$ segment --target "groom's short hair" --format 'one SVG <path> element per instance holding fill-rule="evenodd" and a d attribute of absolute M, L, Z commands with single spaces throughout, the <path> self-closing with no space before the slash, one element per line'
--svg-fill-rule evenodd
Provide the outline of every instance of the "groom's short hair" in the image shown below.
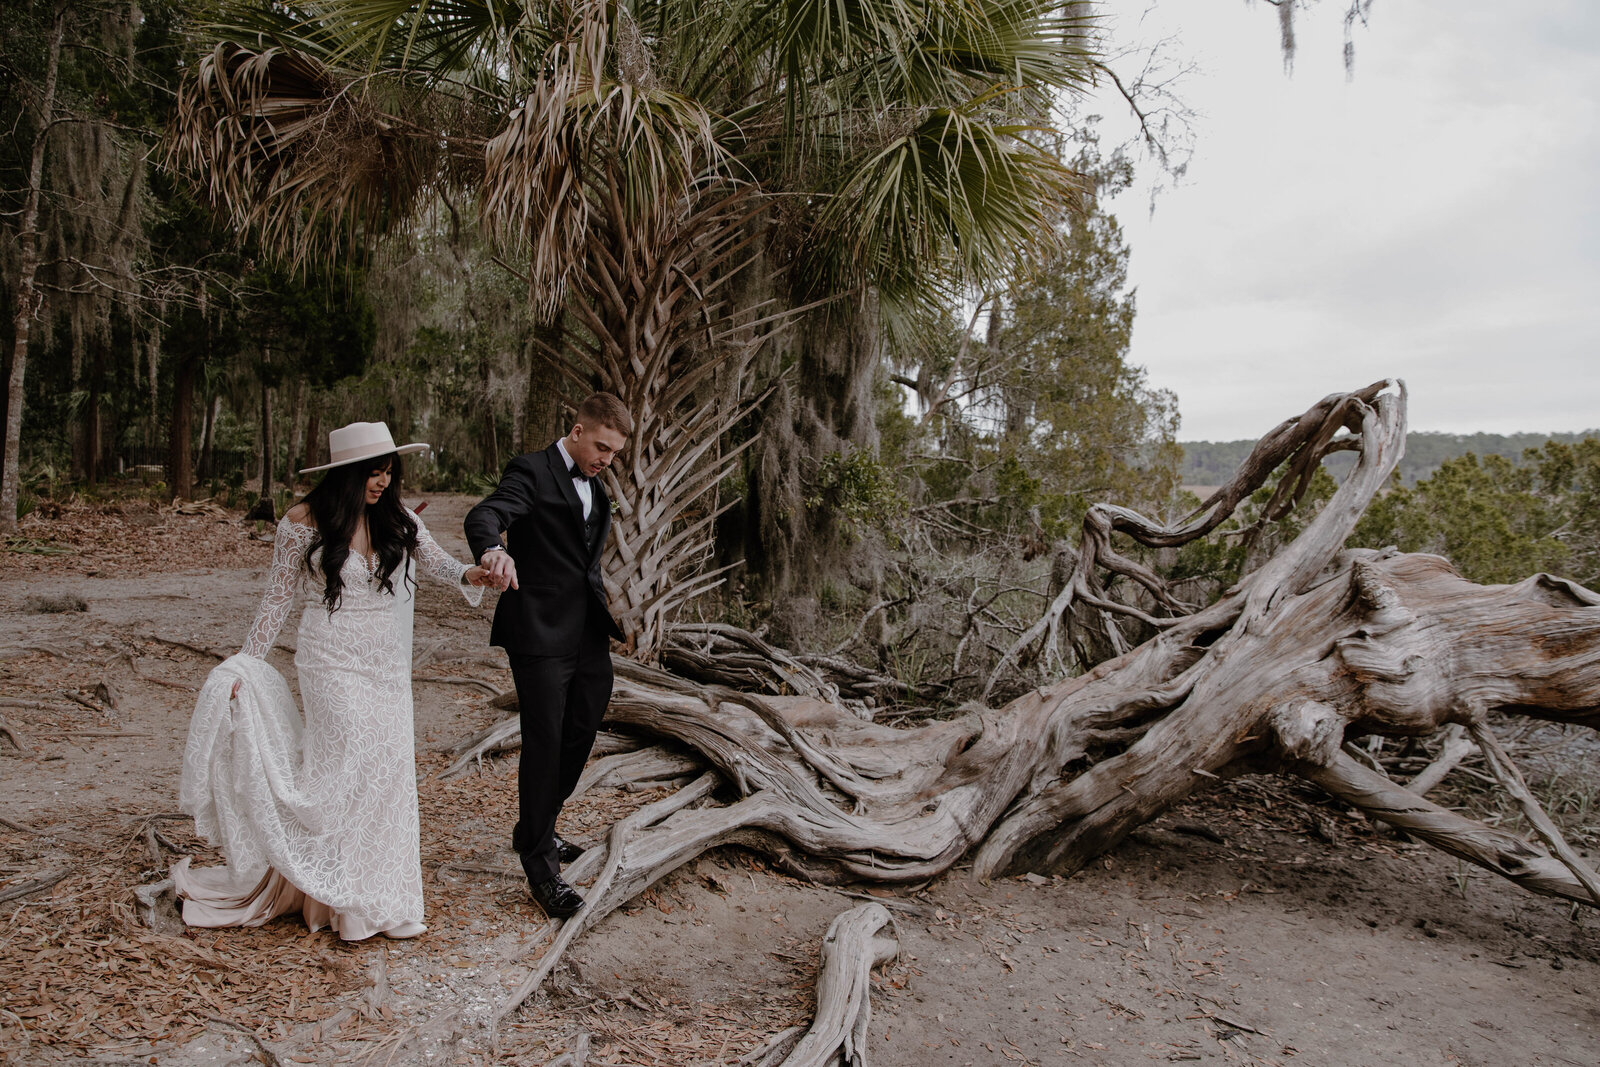
<path fill-rule="evenodd" d="M 614 395 L 607 392 L 596 392 L 587 397 L 578 407 L 575 422 L 587 427 L 604 426 L 625 435 L 631 434 L 633 427 L 633 419 L 625 403 Z"/>

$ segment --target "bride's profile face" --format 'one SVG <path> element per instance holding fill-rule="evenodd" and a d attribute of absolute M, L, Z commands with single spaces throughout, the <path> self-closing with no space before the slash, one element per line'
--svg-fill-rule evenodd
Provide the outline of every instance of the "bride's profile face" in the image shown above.
<path fill-rule="evenodd" d="M 365 502 L 369 506 L 376 504 L 391 482 L 392 477 L 390 468 L 386 467 L 380 470 L 369 472 L 366 482 Z"/>

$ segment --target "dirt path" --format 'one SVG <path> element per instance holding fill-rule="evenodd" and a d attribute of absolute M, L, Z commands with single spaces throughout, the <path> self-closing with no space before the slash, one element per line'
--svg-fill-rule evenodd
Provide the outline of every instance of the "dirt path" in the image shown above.
<path fill-rule="evenodd" d="M 31 751 L 0 735 L 0 1063 L 546 1063 L 588 1033 L 591 1064 L 733 1064 L 772 1033 L 807 1019 L 820 942 L 830 919 L 872 892 L 803 885 L 738 850 L 715 852 L 671 876 L 579 942 L 540 996 L 491 1038 L 484 1021 L 537 960 L 548 930 L 506 849 L 514 795 L 514 760 L 488 761 L 479 773 L 444 781 L 442 746 L 498 719 L 483 685 L 418 680 L 416 690 L 428 936 L 418 941 L 345 944 L 287 918 L 255 930 L 185 931 L 163 907 L 154 930 L 141 923 L 133 887 L 155 883 L 179 854 L 214 859 L 176 810 L 179 765 L 195 687 L 246 632 L 271 553 L 238 523 L 128 509 L 120 515 L 74 511 L 27 521 L 23 550 L 0 554 L 0 715 Z M 1101 864 L 1069 880 L 1030 877 L 980 886 L 961 871 L 914 894 L 882 897 L 895 914 L 902 953 L 875 981 L 869 1055 L 878 1067 L 1196 1061 L 1316 1065 L 1600 1063 L 1597 917 L 1539 898 L 1315 803 L 1244 781 L 1144 830 Z M 506 672 L 482 661 L 489 608 L 472 609 L 438 586 L 423 587 L 416 632 L 420 676 L 510 685 Z M 593 842 L 616 817 L 664 794 L 603 791 L 582 798 L 562 825 L 568 837 Z M 462 555 L 462 498 L 434 497 L 424 517 L 445 546 Z M 273 661 L 292 679 L 290 626 Z"/>

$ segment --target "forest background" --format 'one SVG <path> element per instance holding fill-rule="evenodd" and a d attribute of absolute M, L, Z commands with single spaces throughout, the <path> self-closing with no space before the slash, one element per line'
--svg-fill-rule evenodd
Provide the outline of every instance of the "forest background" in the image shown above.
<path fill-rule="evenodd" d="M 1178 443 L 1179 397 L 1153 387 L 1127 357 L 1136 311 L 1121 228 L 1105 206 L 1142 168 L 1182 170 L 1171 153 L 1188 133 L 1160 71 L 1120 72 L 1089 5 L 1030 6 L 1018 17 L 1019 91 L 995 105 L 972 68 L 860 91 L 855 145 L 812 113 L 842 98 L 833 64 L 881 49 L 866 31 L 803 45 L 813 99 L 786 96 L 773 116 L 697 69 L 648 21 L 668 10 L 641 6 L 615 27 L 621 59 L 698 103 L 762 127 L 739 166 L 772 168 L 700 211 L 738 217 L 721 247 L 695 252 L 695 281 L 728 293 L 710 328 L 684 323 L 711 304 L 662 311 L 672 338 L 630 398 L 658 452 L 618 484 L 625 557 L 651 542 L 650 563 L 614 568 L 639 650 L 651 654 L 667 619 L 714 618 L 762 627 L 792 646 L 859 657 L 917 699 L 939 704 L 974 694 L 1070 568 L 1070 535 L 1096 500 L 1171 519 L 1190 511 L 1246 454 L 1249 444 Z M 6 484 L 0 505 L 11 551 L 28 552 L 27 515 L 115 495 L 280 511 L 304 485 L 293 472 L 322 460 L 327 429 L 357 418 L 387 420 L 398 439 L 431 441 L 433 458 L 410 471 L 412 491 L 487 491 L 509 457 L 558 436 L 573 402 L 592 387 L 619 388 L 606 337 L 617 316 L 579 263 L 541 290 L 543 246 L 509 239 L 487 203 L 505 192 L 489 181 L 471 203 L 457 181 L 415 178 L 405 190 L 340 178 L 335 199 L 293 198 L 273 217 L 243 209 L 250 153 L 207 156 L 190 119 L 216 104 L 191 87 L 222 22 L 251 10 L 191 2 L 51 1 L 17 5 L 0 35 L 0 171 Z M 1593 587 L 1600 574 L 1600 442 L 1584 434 L 1522 439 L 1413 434 L 1396 482 L 1358 527 L 1351 544 L 1443 553 L 1470 579 L 1495 583 L 1550 569 Z M 456 166 L 449 157 L 418 162 L 372 132 L 374 110 L 437 107 L 445 71 L 469 71 L 482 55 L 445 53 L 477 25 L 440 30 L 410 67 L 434 64 L 426 90 L 398 75 L 322 128 L 299 162 L 317 178 L 370 150 L 390 172 Z M 1208 540 L 1158 561 L 1170 573 L 1215 593 L 1270 550 L 1244 514 Z M 1095 79 L 1114 81 L 1143 125 L 1134 144 L 1104 145 L 1070 93 Z M 304 31 L 324 4 L 249 22 L 261 47 Z M 377 35 L 322 58 L 372 68 L 392 58 Z M 1312 515 L 1341 472 L 1335 456 L 1303 506 Z M 705 171 L 715 151 L 679 144 L 683 159 Z M 1276 6 L 1290 48 L 1295 4 Z M 896 203 L 909 173 L 928 183 Z M 998 169 L 975 181 L 971 160 Z M 492 20 L 493 4 L 461 8 Z"/>

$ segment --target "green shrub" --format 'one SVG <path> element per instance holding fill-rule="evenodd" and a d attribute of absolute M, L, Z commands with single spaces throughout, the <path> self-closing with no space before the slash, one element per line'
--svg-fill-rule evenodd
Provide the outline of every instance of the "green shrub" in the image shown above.
<path fill-rule="evenodd" d="M 832 509 L 856 525 L 881 528 L 908 510 L 910 504 L 896 485 L 891 473 L 869 452 L 857 451 L 847 455 L 837 452 L 829 454 L 821 461 L 805 498 L 805 506 L 810 510 Z"/>

